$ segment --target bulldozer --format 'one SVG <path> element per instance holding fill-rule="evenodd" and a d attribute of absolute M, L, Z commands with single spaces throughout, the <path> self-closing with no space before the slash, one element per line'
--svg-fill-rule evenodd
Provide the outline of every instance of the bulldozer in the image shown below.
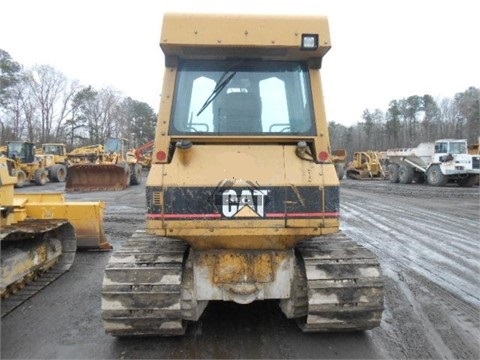
<path fill-rule="evenodd" d="M 20 188 L 24 186 L 28 183 L 35 183 L 35 185 L 45 185 L 48 181 L 48 175 L 47 164 L 53 162 L 53 156 L 38 156 L 36 153 L 35 144 L 31 142 L 17 141 L 11 141 L 7 143 L 7 158 L 13 160 L 14 167 L 17 180 L 14 187 Z"/>
<path fill-rule="evenodd" d="M 14 161 L 5 157 L 0 157 L 0 207 L 1 280 L 0 287 L 2 317 L 11 311 L 68 270 L 73 263 L 77 248 L 85 249 L 108 250 L 112 248 L 105 236 L 103 226 L 104 202 L 66 202 L 62 193 L 15 193 L 14 188 L 17 181 Z M 34 281 L 34 286 L 28 285 Z"/>
<path fill-rule="evenodd" d="M 124 190 L 130 185 L 137 185 L 141 183 L 142 177 L 142 166 L 138 164 L 134 153 L 128 151 L 126 139 L 118 138 L 108 138 L 104 145 L 95 145 L 79 148 L 74 150 L 67 155 L 70 165 L 68 169 L 66 184 L 65 188 L 67 192 L 76 191 L 97 191 Z"/>
<path fill-rule="evenodd" d="M 66 145 L 62 143 L 43 143 L 40 149 L 36 149 L 36 153 L 37 157 L 45 157 L 46 169 L 48 172 L 48 177 L 51 182 L 66 182 L 67 169 L 68 167 Z"/>
<path fill-rule="evenodd" d="M 198 321 L 209 301 L 232 301 L 242 305 L 265 300 L 276 300 L 287 319 L 295 319 L 301 330 L 308 332 L 343 331 L 364 331 L 380 325 L 383 309 L 383 277 L 379 262 L 371 251 L 356 243 L 340 230 L 339 181 L 332 158 L 320 76 L 321 61 L 331 47 L 327 17 L 318 16 L 192 14 L 165 13 L 163 21 L 160 46 L 165 56 L 165 67 L 162 95 L 156 130 L 152 165 L 146 183 L 146 228 L 136 230 L 123 246 L 112 254 L 104 273 L 101 308 L 104 330 L 114 336 L 167 336 L 184 335 L 189 322 Z"/>
<path fill-rule="evenodd" d="M 386 173 L 383 167 L 382 161 L 382 157 L 379 152 L 373 151 L 368 151 L 364 152 L 355 152 L 353 156 L 353 160 L 348 164 L 346 170 L 346 174 L 347 178 L 356 180 L 367 179 L 377 179 L 386 178 Z"/>

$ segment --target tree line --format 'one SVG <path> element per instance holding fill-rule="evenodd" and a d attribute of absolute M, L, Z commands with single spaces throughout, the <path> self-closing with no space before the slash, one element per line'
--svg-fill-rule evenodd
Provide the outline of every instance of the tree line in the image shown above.
<path fill-rule="evenodd" d="M 457 93 L 451 98 L 435 99 L 430 95 L 414 95 L 404 98 L 390 101 L 385 111 L 378 109 L 373 110 L 365 109 L 362 115 L 362 120 L 349 127 L 333 122 L 329 122 L 330 136 L 332 149 L 346 149 L 349 155 L 359 151 L 380 151 L 393 148 L 415 147 L 422 142 L 433 142 L 438 139 L 447 138 L 466 139 L 469 144 L 477 143 L 480 133 L 480 88 L 470 86 L 467 90 Z"/>
<path fill-rule="evenodd" d="M 51 142 L 65 143 L 68 150 L 81 146 L 104 143 L 107 137 L 120 137 L 128 139 L 131 147 L 134 148 L 154 139 L 157 115 L 148 104 L 124 96 L 118 91 L 110 87 L 98 89 L 80 84 L 78 80 L 70 80 L 50 65 L 36 65 L 30 68 L 26 68 L 12 59 L 9 53 L 0 48 L 0 146 L 11 140 L 22 140 L 39 144 Z"/>
<path fill-rule="evenodd" d="M 95 89 L 91 86 L 83 86 L 76 80 L 69 80 L 61 73 L 49 65 L 37 65 L 26 69 L 20 64 L 12 59 L 8 53 L 0 48 L 0 146 L 11 140 L 22 140 L 36 143 L 57 142 L 66 143 L 69 150 L 75 147 L 94 144 L 103 144 L 107 137 L 122 137 L 129 140 L 131 147 L 138 147 L 154 138 L 157 116 L 151 107 L 146 103 L 122 96 L 118 91 L 112 88 Z M 470 143 L 477 143 L 480 126 L 480 90 L 476 87 L 470 87 L 466 90 L 455 94 L 453 98 L 435 99 L 430 95 L 414 95 L 401 99 L 391 100 L 386 111 L 365 109 L 359 122 L 352 126 L 347 126 L 331 121 L 329 125 L 332 149 L 346 149 L 350 155 L 356 151 L 379 150 L 402 147 L 415 147 L 421 142 L 434 141 L 441 138 L 465 138 Z"/>

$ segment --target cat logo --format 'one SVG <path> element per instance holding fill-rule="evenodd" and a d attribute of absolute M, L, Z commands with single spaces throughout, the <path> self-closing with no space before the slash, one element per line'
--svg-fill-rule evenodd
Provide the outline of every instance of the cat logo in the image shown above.
<path fill-rule="evenodd" d="M 269 190 L 255 189 L 228 189 L 223 191 L 221 196 L 222 200 L 221 209 L 222 215 L 227 218 L 252 217 L 264 217 L 265 213 L 265 206 Z"/>

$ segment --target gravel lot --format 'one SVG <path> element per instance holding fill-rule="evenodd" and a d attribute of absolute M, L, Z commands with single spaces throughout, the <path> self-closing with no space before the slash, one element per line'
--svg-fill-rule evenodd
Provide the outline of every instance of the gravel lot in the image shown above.
<path fill-rule="evenodd" d="M 246 305 L 218 302 L 211 302 L 199 321 L 189 325 L 186 336 L 178 338 L 150 338 L 116 339 L 104 333 L 100 316 L 100 293 L 104 267 L 110 257 L 110 252 L 78 252 L 71 270 L 1 320 L 1 357 L 18 359 L 37 358 L 53 359 L 162 358 L 317 358 L 340 359 L 364 358 L 427 359 L 480 359 L 479 310 L 480 306 L 479 265 L 479 189 L 453 186 L 434 188 L 424 185 L 408 185 L 392 184 L 387 181 L 368 181 L 342 180 L 341 189 L 342 231 L 377 254 L 385 276 L 385 309 L 381 326 L 371 331 L 354 333 L 302 334 L 293 321 L 286 319 L 273 300 Z M 144 228 L 145 210 L 145 187 L 141 184 L 119 192 L 100 192 L 67 194 L 67 200 L 106 200 L 105 227 L 108 239 L 117 248 L 138 228 Z M 64 184 L 48 184 L 44 187 L 30 186 L 19 191 L 63 191 Z"/>

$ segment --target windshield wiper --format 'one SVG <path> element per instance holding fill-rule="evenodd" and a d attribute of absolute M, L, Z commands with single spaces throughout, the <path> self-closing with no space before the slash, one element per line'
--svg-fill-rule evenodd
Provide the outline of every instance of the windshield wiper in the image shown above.
<path fill-rule="evenodd" d="M 240 60 L 230 65 L 227 70 L 223 73 L 212 92 L 206 100 L 196 115 L 197 116 L 199 116 L 211 103 L 219 94 L 231 80 L 235 75 L 236 71 L 231 72 L 231 69 L 239 64 L 245 60 L 243 59 Z"/>

